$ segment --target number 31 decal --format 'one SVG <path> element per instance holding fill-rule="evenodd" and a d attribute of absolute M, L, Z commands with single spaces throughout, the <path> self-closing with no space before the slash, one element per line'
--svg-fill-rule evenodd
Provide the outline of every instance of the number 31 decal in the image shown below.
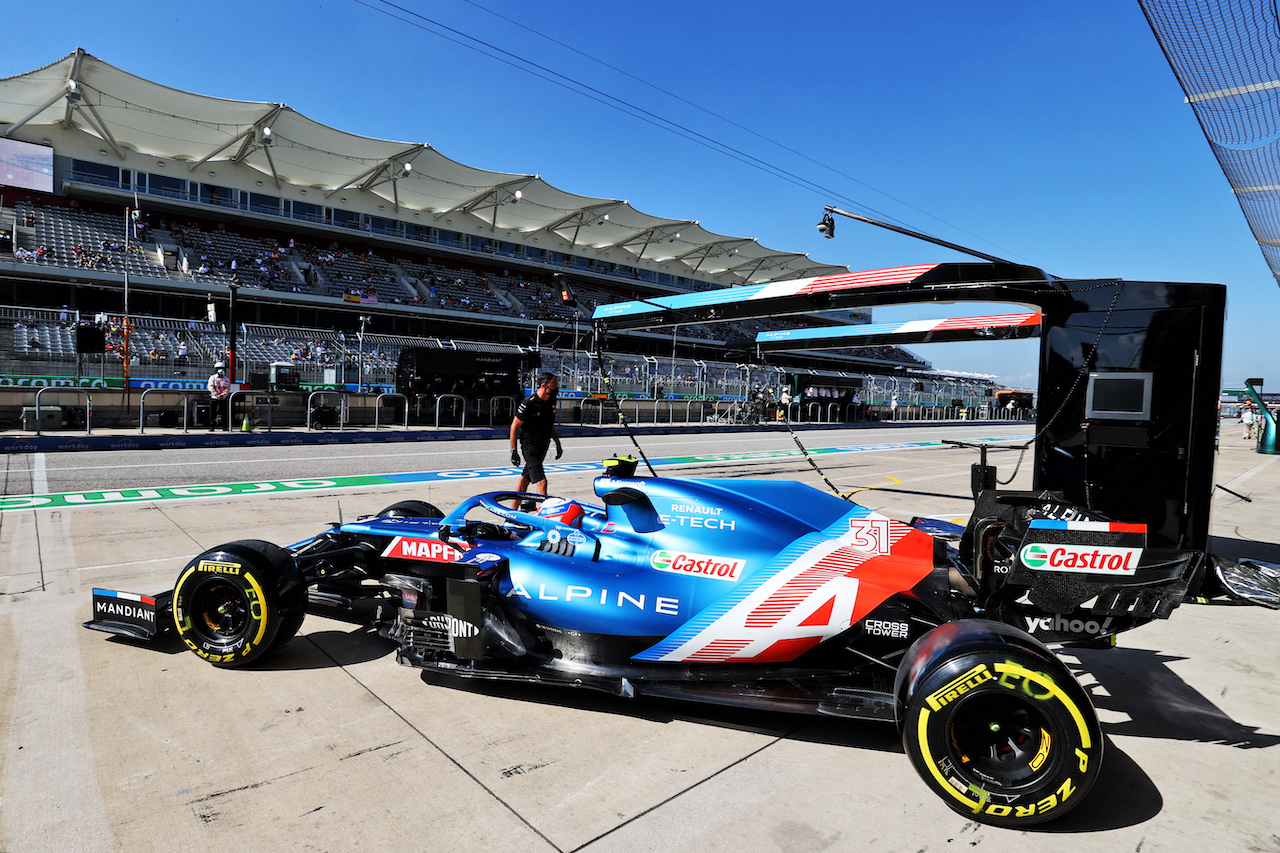
<path fill-rule="evenodd" d="M 850 531 L 849 544 L 860 551 L 874 555 L 882 555 L 890 553 L 890 519 L 876 519 L 854 518 L 849 520 Z"/>

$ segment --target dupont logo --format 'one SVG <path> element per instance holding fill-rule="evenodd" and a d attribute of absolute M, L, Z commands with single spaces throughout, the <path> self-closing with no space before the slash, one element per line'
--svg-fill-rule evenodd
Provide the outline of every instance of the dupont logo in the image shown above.
<path fill-rule="evenodd" d="M 1020 561 L 1030 569 L 1045 571 L 1058 571 L 1112 575 L 1134 575 L 1143 550 L 1139 548 L 1030 543 L 1024 546 L 1019 553 Z"/>
<path fill-rule="evenodd" d="M 740 559 L 733 559 L 710 555 L 674 551 L 663 549 L 655 552 L 651 558 L 651 566 L 660 571 L 732 581 L 737 581 L 747 561 Z"/>
<path fill-rule="evenodd" d="M 381 556 L 396 559 L 424 560 L 439 562 L 451 562 L 457 560 L 459 556 L 458 551 L 448 544 L 437 539 L 422 539 L 396 536 Z"/>
<path fill-rule="evenodd" d="M 473 637 L 479 635 L 479 629 L 476 625 L 457 618 L 449 614 L 438 614 L 434 613 L 426 616 L 423 621 L 429 627 L 448 634 L 451 638 L 462 639 Z"/>

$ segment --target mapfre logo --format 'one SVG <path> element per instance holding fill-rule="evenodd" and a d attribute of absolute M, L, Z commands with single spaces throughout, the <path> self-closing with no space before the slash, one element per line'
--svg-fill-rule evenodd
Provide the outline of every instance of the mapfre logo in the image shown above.
<path fill-rule="evenodd" d="M 381 555 L 393 559 L 404 559 L 443 562 L 451 562 L 457 560 L 460 556 L 457 550 L 452 546 L 436 539 L 424 539 L 396 536 Z"/>
<path fill-rule="evenodd" d="M 1030 569 L 1044 571 L 1058 571 L 1112 575 L 1134 575 L 1143 550 L 1138 548 L 1031 543 L 1024 546 L 1019 553 L 1020 561 Z"/>
<path fill-rule="evenodd" d="M 746 560 L 685 552 L 680 552 L 663 549 L 655 552 L 651 558 L 651 566 L 660 571 L 731 581 L 738 581 Z"/>

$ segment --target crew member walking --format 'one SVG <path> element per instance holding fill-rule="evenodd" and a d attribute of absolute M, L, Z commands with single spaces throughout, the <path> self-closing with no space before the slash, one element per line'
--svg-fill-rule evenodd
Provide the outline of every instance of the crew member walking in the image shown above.
<path fill-rule="evenodd" d="M 552 372 L 541 372 L 536 378 L 536 391 L 519 403 L 510 430 L 511 461 L 513 465 L 521 465 L 520 453 L 517 449 L 517 436 L 524 455 L 525 463 L 516 491 L 525 492 L 531 485 L 537 494 L 547 494 L 547 479 L 542 465 L 550 443 L 554 440 L 556 447 L 555 460 L 562 457 L 562 449 L 555 426 L 556 402 L 558 391 L 558 380 Z"/>

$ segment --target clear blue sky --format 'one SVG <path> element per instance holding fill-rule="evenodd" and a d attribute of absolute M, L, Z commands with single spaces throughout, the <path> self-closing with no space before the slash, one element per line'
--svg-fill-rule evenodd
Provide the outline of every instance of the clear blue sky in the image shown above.
<path fill-rule="evenodd" d="M 814 228 L 825 203 L 849 207 L 848 199 L 937 236 L 1068 276 L 1225 283 L 1230 293 L 1223 384 L 1269 375 L 1280 292 L 1135 0 L 1078 0 L 1072 3 L 980 2 L 693 3 L 658 0 L 636 3 L 396 0 L 403 7 L 669 118 L 819 184 L 832 192 L 803 189 L 383 14 L 354 0 L 150 4 L 144 7 L 49 0 L 0 54 L 0 77 L 30 71 L 81 47 L 109 63 L 173 87 L 228 98 L 283 102 L 315 119 L 352 132 L 431 145 L 451 158 L 486 169 L 536 174 L 567 191 L 626 199 L 648 214 L 698 220 L 712 232 L 757 237 L 764 245 L 862 269 L 963 257 L 907 238 L 841 219 L 835 240 L 823 240 Z M 1035 384 L 1035 342 L 913 347 L 938 367 L 995 374 L 1013 385 Z M 828 170 L 493 15 L 486 8 L 553 37 L 844 173 Z M 1008 310 L 1002 305 L 877 309 L 877 321 Z"/>

